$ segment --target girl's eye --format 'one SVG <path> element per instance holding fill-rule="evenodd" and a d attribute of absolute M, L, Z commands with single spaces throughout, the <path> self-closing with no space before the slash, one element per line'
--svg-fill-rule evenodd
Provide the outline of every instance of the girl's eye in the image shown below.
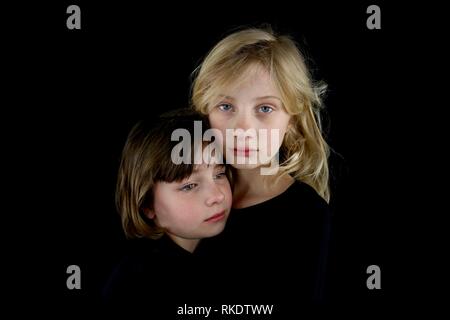
<path fill-rule="evenodd" d="M 189 191 L 195 188 L 198 185 L 195 183 L 189 183 L 191 184 L 187 184 L 181 187 L 180 190 L 183 191 Z"/>
<path fill-rule="evenodd" d="M 229 104 L 223 103 L 225 104 L 221 104 L 217 107 L 222 111 L 227 112 L 232 110 L 232 106 Z"/>
<path fill-rule="evenodd" d="M 226 174 L 225 171 L 223 172 L 218 173 L 215 177 L 215 179 L 221 179 L 226 178 Z"/>
<path fill-rule="evenodd" d="M 258 109 L 258 112 L 265 113 L 271 113 L 273 110 L 273 108 L 269 106 L 265 105 L 262 106 L 261 105 Z"/>

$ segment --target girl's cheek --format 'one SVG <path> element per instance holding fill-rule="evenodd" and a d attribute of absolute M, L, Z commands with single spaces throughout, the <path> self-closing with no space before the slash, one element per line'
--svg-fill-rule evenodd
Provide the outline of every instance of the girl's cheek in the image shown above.
<path fill-rule="evenodd" d="M 223 131 L 223 126 L 224 122 L 223 120 L 221 121 L 220 117 L 216 115 L 210 115 L 209 120 L 212 128 L 215 128 L 220 130 Z"/>

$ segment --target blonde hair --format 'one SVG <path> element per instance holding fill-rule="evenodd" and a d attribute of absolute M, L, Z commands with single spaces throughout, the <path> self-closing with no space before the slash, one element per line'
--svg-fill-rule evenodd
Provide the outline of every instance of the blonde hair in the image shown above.
<path fill-rule="evenodd" d="M 329 148 L 322 134 L 320 112 L 323 106 L 321 97 L 326 88 L 326 84 L 313 82 L 303 56 L 295 43 L 290 37 L 277 35 L 270 29 L 263 29 L 251 28 L 233 33 L 222 40 L 210 51 L 202 63 L 193 73 L 194 79 L 191 90 L 191 106 L 203 114 L 208 114 L 221 89 L 231 85 L 239 85 L 240 81 L 244 81 L 242 76 L 248 69 L 256 64 L 265 68 L 270 74 L 275 86 L 279 90 L 285 110 L 292 118 L 280 150 L 280 164 L 279 177 L 288 173 L 296 179 L 305 182 L 315 189 L 318 194 L 328 201 L 330 197 L 329 190 L 329 169 L 328 164 Z"/>
<path fill-rule="evenodd" d="M 145 237 L 153 239 L 158 239 L 166 232 L 155 224 L 154 220 L 147 218 L 144 210 L 153 208 L 153 191 L 156 184 L 161 181 L 169 182 L 180 181 L 191 175 L 194 169 L 195 164 L 174 164 L 171 159 L 171 151 L 178 141 L 171 141 L 171 136 L 174 130 L 181 128 L 188 130 L 190 134 L 194 137 L 194 121 L 202 121 L 202 130 L 207 130 L 209 126 L 205 117 L 188 108 L 173 111 L 162 115 L 156 122 L 142 121 L 135 125 L 129 134 L 123 150 L 118 175 L 116 191 L 116 205 L 121 218 L 122 226 L 127 238 L 136 238 Z"/>

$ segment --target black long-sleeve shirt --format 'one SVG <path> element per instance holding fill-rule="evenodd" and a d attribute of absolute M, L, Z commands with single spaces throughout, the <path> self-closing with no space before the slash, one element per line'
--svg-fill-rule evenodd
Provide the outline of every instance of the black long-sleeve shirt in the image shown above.
<path fill-rule="evenodd" d="M 219 265 L 226 265 L 223 272 L 227 275 L 226 283 L 241 301 L 248 299 L 268 303 L 279 303 L 284 311 L 302 304 L 316 304 L 324 301 L 326 281 L 328 252 L 331 229 L 331 211 L 327 203 L 309 185 L 297 181 L 281 194 L 264 202 L 241 209 L 233 209 L 224 232 L 215 238 L 203 240 L 198 251 L 214 256 Z"/>

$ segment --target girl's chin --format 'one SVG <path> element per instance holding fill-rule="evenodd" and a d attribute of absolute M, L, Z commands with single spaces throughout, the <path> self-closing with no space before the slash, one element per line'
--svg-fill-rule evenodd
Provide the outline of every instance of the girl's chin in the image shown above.
<path fill-rule="evenodd" d="M 262 165 L 258 163 L 256 164 L 252 164 L 246 163 L 242 164 L 238 163 L 231 163 L 230 165 L 234 168 L 238 170 L 250 170 L 259 168 Z"/>
<path fill-rule="evenodd" d="M 274 159 L 269 160 L 262 162 L 258 159 L 258 162 L 253 159 L 251 159 L 251 160 L 247 158 L 248 159 L 241 159 L 230 161 L 227 160 L 227 164 L 232 166 L 233 168 L 240 169 L 242 168 L 253 169 L 261 167 L 269 166 L 273 165 L 273 163 Z M 279 161 L 275 161 L 276 164 Z"/>

